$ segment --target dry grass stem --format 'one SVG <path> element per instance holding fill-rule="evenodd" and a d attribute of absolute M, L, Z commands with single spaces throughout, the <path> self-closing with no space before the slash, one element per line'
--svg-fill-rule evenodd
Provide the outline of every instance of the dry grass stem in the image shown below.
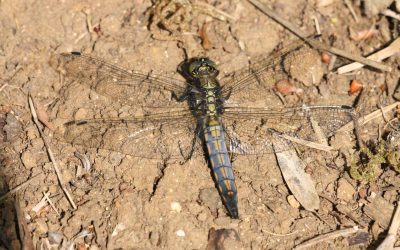
<path fill-rule="evenodd" d="M 385 239 L 379 246 L 377 249 L 378 250 L 389 250 L 393 249 L 393 247 L 396 241 L 397 236 L 397 232 L 400 226 L 400 201 L 399 199 L 397 207 L 393 216 L 391 224 L 387 235 Z"/>
<path fill-rule="evenodd" d="M 54 204 L 51 200 L 48 193 L 47 192 L 43 192 L 44 197 L 46 200 L 57 214 L 59 217 L 60 215 L 57 210 Z"/>
<path fill-rule="evenodd" d="M 397 38 L 396 40 L 392 42 L 389 46 L 367 57 L 367 58 L 376 61 L 381 61 L 399 52 L 400 50 L 400 38 Z M 338 74 L 342 74 L 350 72 L 361 68 L 365 66 L 363 64 L 358 62 L 355 62 L 338 68 Z"/>
<path fill-rule="evenodd" d="M 281 137 L 285 139 L 296 143 L 304 146 L 323 151 L 330 152 L 335 150 L 333 147 L 323 144 L 305 140 L 287 135 L 278 135 Z"/>
<path fill-rule="evenodd" d="M 47 152 L 52 163 L 58 179 L 59 183 L 67 198 L 70 203 L 75 210 L 77 207 L 73 200 L 72 196 L 68 191 L 64 183 L 62 175 L 59 169 L 58 164 L 50 147 L 49 143 L 48 143 L 44 134 L 40 127 L 36 112 L 31 96 L 29 94 L 29 104 L 34 122 L 35 123 L 45 145 Z"/>
<path fill-rule="evenodd" d="M 7 198 L 13 194 L 14 194 L 20 190 L 25 187 L 31 182 L 38 177 L 43 174 L 42 172 L 34 176 L 30 179 L 14 188 L 5 194 L 0 197 L 0 201 L 1 201 Z"/>
<path fill-rule="evenodd" d="M 340 237 L 346 237 L 359 231 L 359 228 L 356 226 L 353 227 L 339 230 L 331 232 L 326 234 L 320 235 L 303 243 L 302 243 L 294 248 L 294 250 L 306 249 L 319 243 L 330 240 Z"/>
<path fill-rule="evenodd" d="M 389 112 L 395 108 L 396 108 L 396 106 L 400 105 L 400 102 L 396 102 L 392 104 L 377 110 L 369 114 L 364 117 L 358 119 L 358 122 L 359 126 L 362 126 L 371 121 L 377 119 L 384 119 L 383 115 Z M 337 132 L 342 132 L 349 131 L 353 129 L 354 129 L 354 124 L 353 122 L 349 122 L 349 123 L 340 128 Z"/>

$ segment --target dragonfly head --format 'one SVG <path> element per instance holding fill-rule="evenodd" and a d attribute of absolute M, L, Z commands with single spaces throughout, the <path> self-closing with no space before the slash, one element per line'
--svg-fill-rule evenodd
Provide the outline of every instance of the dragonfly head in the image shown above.
<path fill-rule="evenodd" d="M 197 79 L 208 77 L 215 77 L 217 76 L 219 72 L 215 63 L 209 59 L 204 57 L 200 57 L 202 58 L 193 58 L 189 65 L 189 72 L 191 76 Z"/>

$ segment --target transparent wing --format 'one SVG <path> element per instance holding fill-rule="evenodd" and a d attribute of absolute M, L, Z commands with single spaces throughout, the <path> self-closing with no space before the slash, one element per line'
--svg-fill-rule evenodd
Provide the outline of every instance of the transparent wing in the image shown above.
<path fill-rule="evenodd" d="M 72 144 L 90 148 L 101 148 L 143 158 L 158 159 L 178 158 L 187 160 L 192 154 L 202 152 L 201 143 L 198 137 L 197 121 L 189 110 L 175 110 L 144 116 L 138 116 L 128 119 L 90 119 L 74 120 L 66 123 L 57 130 L 55 137 Z"/>
<path fill-rule="evenodd" d="M 128 104 L 133 107 L 152 106 L 160 106 L 171 105 L 171 91 L 178 96 L 184 95 L 188 86 L 186 82 L 177 80 L 166 76 L 157 76 L 151 73 L 147 74 L 139 72 L 132 72 L 98 59 L 74 52 L 69 54 L 65 53 L 57 55 L 57 67 L 69 77 L 75 79 L 101 95 L 109 97 L 117 101 L 122 104 Z"/>
<path fill-rule="evenodd" d="M 345 106 L 305 106 L 301 107 L 276 109 L 268 108 L 259 108 L 227 107 L 223 116 L 223 122 L 227 139 L 228 149 L 231 153 L 248 155 L 255 154 L 260 155 L 275 152 L 272 145 L 274 140 L 283 140 L 275 145 L 287 145 L 287 141 L 283 136 L 288 136 L 313 142 L 320 143 L 321 136 L 329 137 L 338 129 L 348 122 L 352 121 L 353 113 L 353 109 Z M 276 150 L 284 151 L 288 149 L 282 147 Z"/>
<path fill-rule="evenodd" d="M 300 82 L 307 86 L 317 83 L 322 79 L 324 70 L 319 52 L 302 40 L 298 40 L 267 56 L 251 64 L 250 66 L 224 77 L 221 81 L 222 91 L 222 96 L 232 102 L 236 102 L 242 104 L 247 101 L 254 100 L 264 100 L 270 96 L 273 87 L 279 80 L 289 80 L 295 82 Z M 242 90 L 246 90 L 241 92 L 241 96 L 235 95 Z"/>

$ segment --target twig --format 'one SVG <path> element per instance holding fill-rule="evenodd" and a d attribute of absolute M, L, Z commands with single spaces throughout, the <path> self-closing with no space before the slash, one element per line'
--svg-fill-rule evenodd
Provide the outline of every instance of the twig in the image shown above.
<path fill-rule="evenodd" d="M 35 213 L 34 214 L 35 216 L 40 213 L 42 209 L 46 206 L 47 206 L 48 201 L 47 203 L 46 197 L 42 197 L 42 199 L 33 207 L 32 207 L 31 211 Z"/>
<path fill-rule="evenodd" d="M 382 117 L 386 124 L 385 124 L 384 128 L 386 129 L 386 126 L 389 125 L 393 130 L 397 130 L 396 126 L 394 126 L 391 122 L 391 120 L 387 119 L 386 114 L 383 109 L 381 105 L 379 108 L 380 108 L 382 115 Z M 397 118 L 392 119 L 394 120 Z M 378 138 L 380 138 L 379 136 Z"/>
<path fill-rule="evenodd" d="M 400 15 L 393 11 L 389 9 L 387 9 L 383 11 L 380 13 L 386 16 L 391 17 L 400 21 Z"/>
<path fill-rule="evenodd" d="M 56 208 L 54 204 L 51 200 L 48 193 L 47 192 L 43 192 L 43 194 L 46 200 L 57 214 L 59 217 L 60 215 Z"/>
<path fill-rule="evenodd" d="M 340 237 L 345 237 L 355 233 L 359 231 L 358 225 L 353 227 L 339 230 L 318 236 L 314 238 L 304 242 L 299 245 L 298 245 L 293 249 L 296 250 L 305 249 L 324 241 L 326 241 Z"/>
<path fill-rule="evenodd" d="M 312 141 L 308 141 L 303 139 L 298 138 L 287 135 L 280 134 L 279 137 L 281 137 L 287 140 L 297 143 L 301 145 L 315 149 L 324 151 L 329 152 L 336 150 L 332 147 L 321 143 L 317 143 Z"/>
<path fill-rule="evenodd" d="M 378 118 L 382 118 L 382 114 L 386 114 L 387 113 L 393 109 L 398 105 L 400 105 L 400 102 L 396 102 L 383 108 L 377 110 L 365 116 L 366 117 L 360 118 L 358 120 L 359 126 L 362 126 L 371 121 Z M 354 123 L 352 122 L 350 122 L 336 131 L 338 132 L 345 132 L 354 129 Z"/>
<path fill-rule="evenodd" d="M 361 56 L 356 55 L 339 49 L 338 48 L 330 47 L 329 46 L 317 41 L 312 41 L 308 39 L 305 40 L 314 47 L 318 49 L 328 51 L 339 56 L 358 62 L 369 66 L 375 68 L 380 69 L 380 70 L 389 72 L 391 71 L 391 67 L 366 58 Z"/>
<path fill-rule="evenodd" d="M 397 207 L 392 219 L 392 222 L 389 229 L 388 234 L 384 240 L 379 246 L 377 249 L 378 250 L 386 250 L 393 249 L 394 244 L 396 241 L 397 232 L 400 226 L 400 201 L 399 199 L 397 206 Z"/>
<path fill-rule="evenodd" d="M 28 185 L 31 182 L 36 178 L 44 173 L 42 172 L 34 176 L 30 179 L 14 188 L 5 194 L 1 196 L 0 197 L 0 201 L 2 201 L 2 200 L 7 198 L 13 194 L 17 192 Z"/>
<path fill-rule="evenodd" d="M 400 50 L 400 38 L 398 38 L 392 42 L 389 46 L 367 57 L 367 58 L 376 61 L 381 61 L 399 52 Z M 362 68 L 364 65 L 360 63 L 356 62 L 338 68 L 338 74 L 342 74 L 347 73 L 354 70 Z"/>
<path fill-rule="evenodd" d="M 97 27 L 99 24 L 92 25 L 92 17 L 90 11 L 91 10 L 83 9 L 82 12 L 85 15 L 86 19 L 86 25 L 87 31 L 86 31 L 80 35 L 75 39 L 74 44 L 76 44 L 88 34 L 90 35 L 90 39 L 92 42 L 93 38 L 93 34 L 95 33 L 93 27 Z"/>
<path fill-rule="evenodd" d="M 394 131 L 399 131 L 399 128 L 396 128 L 393 124 L 393 122 L 398 122 L 399 118 L 397 117 L 395 117 L 387 121 L 385 121 L 386 123 L 383 128 L 383 130 L 386 130 L 389 125 Z M 378 138 L 380 138 L 379 136 Z"/>
<path fill-rule="evenodd" d="M 68 191 L 64 184 L 64 182 L 60 170 L 59 172 L 58 164 L 48 143 L 43 132 L 40 128 L 40 124 L 39 123 L 34 105 L 31 97 L 29 93 L 29 98 L 28 100 L 34 122 L 37 127 L 37 128 L 44 143 L 49 157 L 52 163 L 58 179 L 59 183 L 67 198 L 70 203 L 75 210 L 77 207 L 73 200 L 71 195 Z"/>
<path fill-rule="evenodd" d="M 344 0 L 344 1 L 346 5 L 353 17 L 356 23 L 357 21 L 358 23 L 358 18 L 350 1 L 348 0 Z"/>
<path fill-rule="evenodd" d="M 89 32 L 85 32 L 83 33 L 76 38 L 74 42 L 74 44 L 76 44 L 85 37 L 88 33 Z"/>
<path fill-rule="evenodd" d="M 247 0 L 259 9 L 265 14 L 283 26 L 315 48 L 320 50 L 324 50 L 348 59 L 362 63 L 371 67 L 390 72 L 391 71 L 391 67 L 375 61 L 359 56 L 355 55 L 339 49 L 332 47 L 326 45 L 320 42 L 315 40 L 311 40 L 306 37 L 308 37 L 304 32 L 294 25 L 288 21 L 280 17 L 280 16 L 257 0 Z"/>
<path fill-rule="evenodd" d="M 4 89 L 10 84 L 7 83 L 3 84 L 0 88 L 0 92 L 4 90 Z"/>
<path fill-rule="evenodd" d="M 321 31 L 318 19 L 316 16 L 313 16 L 314 24 L 315 22 L 315 27 L 317 35 L 320 35 L 321 33 Z"/>
<path fill-rule="evenodd" d="M 47 114 L 44 109 L 44 106 L 38 101 L 34 98 L 32 96 L 32 101 L 34 105 L 37 117 L 39 121 L 49 129 L 52 131 L 56 130 L 54 125 L 50 120 Z"/>
<path fill-rule="evenodd" d="M 359 31 L 351 32 L 350 38 L 354 40 L 355 41 L 362 41 L 370 38 L 374 36 L 380 32 L 375 28 L 376 24 L 375 22 L 372 22 L 371 27 L 368 29 L 364 29 Z"/>
<path fill-rule="evenodd" d="M 31 250 L 35 249 L 32 238 L 31 237 L 29 229 L 22 211 L 21 206 L 19 194 L 17 194 L 17 196 L 15 200 L 15 206 L 17 221 L 18 221 L 19 237 L 20 237 L 22 246 L 21 249 L 30 250 Z"/>
<path fill-rule="evenodd" d="M 92 17 L 90 12 L 91 11 L 85 8 L 82 11 L 83 15 L 84 14 L 86 18 L 86 25 L 88 32 L 90 36 L 90 40 L 92 41 L 92 34 L 93 30 L 92 21 Z"/>

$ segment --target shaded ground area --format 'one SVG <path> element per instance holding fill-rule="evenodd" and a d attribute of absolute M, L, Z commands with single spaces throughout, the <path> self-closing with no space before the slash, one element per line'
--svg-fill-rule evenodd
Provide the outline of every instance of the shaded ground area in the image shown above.
<path fill-rule="evenodd" d="M 158 72 L 182 79 L 177 72 L 178 65 L 188 57 L 209 56 L 220 66 L 221 76 L 249 65 L 251 59 L 267 55 L 295 37 L 245 1 L 200 1 L 192 3 L 165 1 L 155 2 L 135 0 L 94 2 L 68 1 L 52 2 L 42 1 L 0 1 L 0 106 L 1 144 L 0 195 L 33 178 L 31 182 L 20 190 L 17 197 L 11 196 L 1 201 L 0 240 L 2 248 L 14 249 L 31 239 L 36 249 L 42 244 L 67 247 L 73 240 L 79 248 L 140 249 L 213 249 L 224 240 L 225 249 L 288 249 L 310 238 L 341 228 L 359 226 L 365 232 L 323 243 L 315 248 L 342 248 L 361 249 L 378 244 L 382 240 L 399 196 L 399 170 L 398 149 L 383 142 L 390 132 L 394 142 L 400 138 L 394 131 L 399 129 L 398 113 L 395 109 L 361 127 L 361 138 L 368 143 L 370 151 L 356 152 L 356 142 L 352 133 L 341 133 L 332 138 L 330 144 L 339 150 L 333 153 L 303 152 L 301 156 L 320 196 L 320 209 L 314 213 L 298 206 L 282 177 L 274 155 L 269 154 L 261 157 L 236 157 L 233 162 L 239 194 L 240 220 L 230 219 L 222 204 L 204 156 L 198 155 L 186 162 L 145 159 L 94 148 L 77 148 L 51 138 L 51 130 L 44 128 L 60 166 L 64 181 L 78 208 L 74 211 L 61 189 L 39 133 L 31 118 L 28 102 L 28 92 L 34 97 L 38 108 L 49 115 L 49 119 L 56 127 L 69 119 L 102 116 L 107 113 L 123 117 L 135 111 L 110 108 L 114 103 L 63 77 L 49 62 L 54 54 L 73 51 L 80 51 L 122 66 L 145 72 Z M 398 24 L 392 18 L 366 12 L 364 6 L 354 5 L 358 23 L 342 1 L 331 1 L 325 5 L 320 1 L 267 1 L 268 5 L 281 15 L 310 34 L 315 34 L 315 19 L 319 24 L 324 42 L 352 53 L 366 55 L 383 48 L 396 38 Z M 301 96 L 290 94 L 271 100 L 254 100 L 254 103 L 282 106 L 282 100 L 289 105 L 314 104 L 360 106 L 361 116 L 393 103 L 399 76 L 399 56 L 393 56 L 384 63 L 393 67 L 392 73 L 383 73 L 367 68 L 341 76 L 326 68 L 321 82 L 295 85 L 304 92 Z M 91 170 L 84 174 L 81 160 L 73 155 L 77 151 L 87 154 Z M 361 81 L 364 91 L 349 95 L 349 84 L 353 80 Z M 47 202 L 38 206 L 45 193 L 49 195 L 57 212 Z M 239 100 L 249 98 L 245 91 Z"/>

